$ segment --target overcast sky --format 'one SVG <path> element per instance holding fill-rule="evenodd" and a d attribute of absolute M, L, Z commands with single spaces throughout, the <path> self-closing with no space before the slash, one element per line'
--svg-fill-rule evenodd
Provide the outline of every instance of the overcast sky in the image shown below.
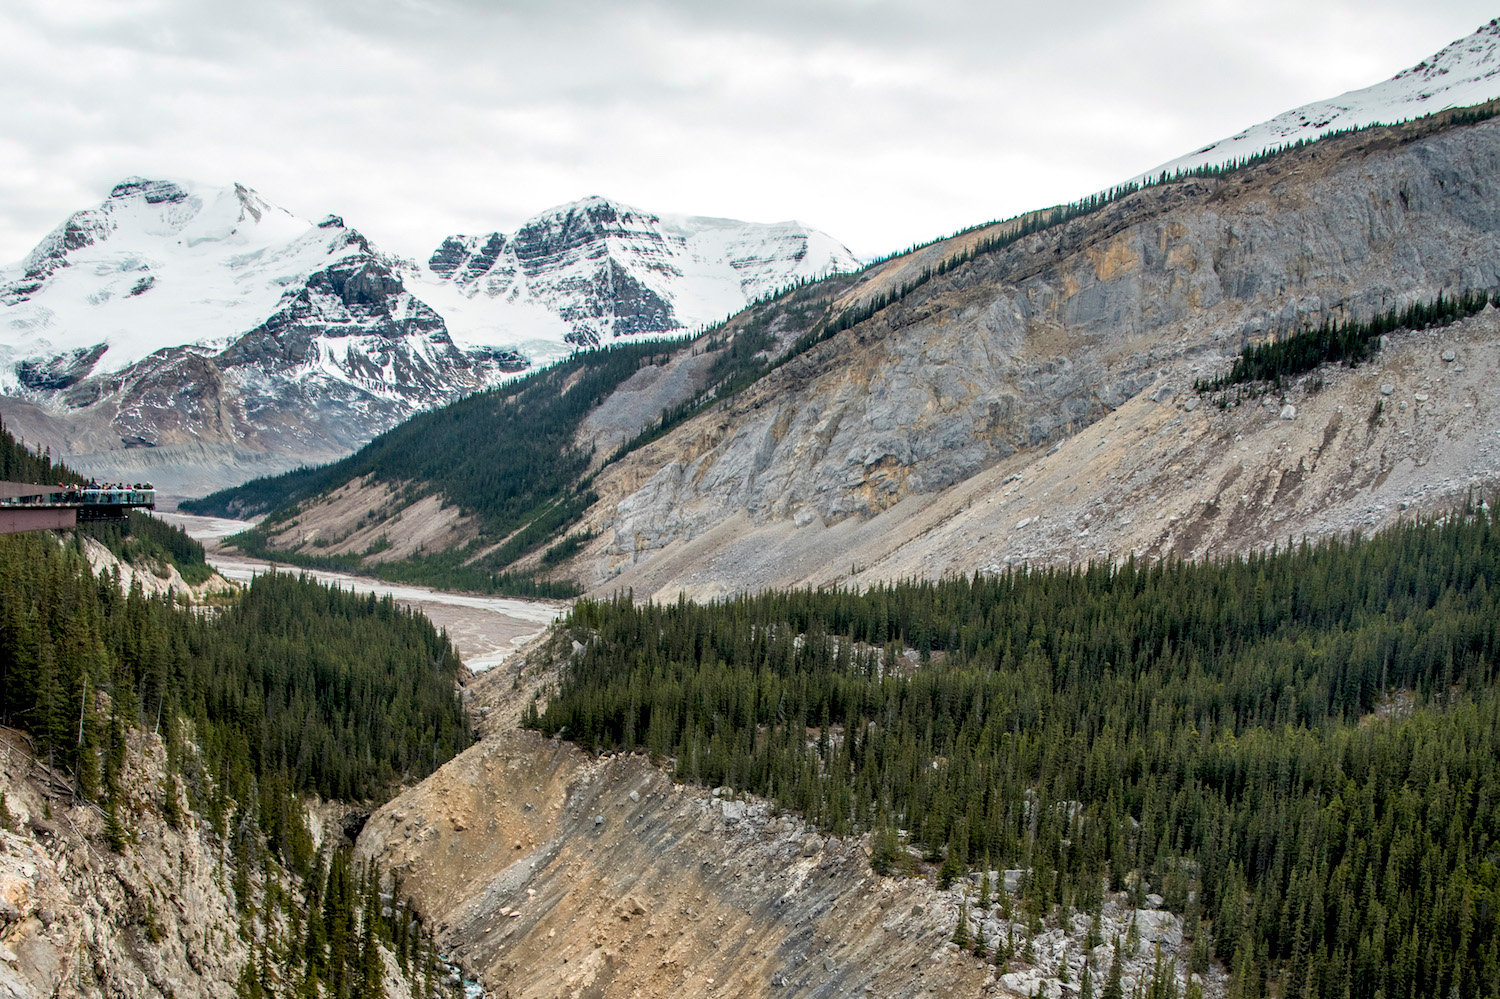
<path fill-rule="evenodd" d="M 596 193 L 650 210 L 772 221 L 795 218 L 829 232 L 866 257 L 976 223 L 1083 196 L 1291 107 L 1380 81 L 1469 33 L 1500 11 L 1469 0 L 1138 0 L 1134 3 L 949 0 L 640 0 L 509 2 L 502 0 L 274 0 L 0 0 L 0 261 L 17 260 L 70 212 L 100 202 L 119 179 L 134 174 L 242 184 L 310 219 L 335 211 L 387 249 L 424 258 L 445 233 L 508 230 L 544 208 Z"/>

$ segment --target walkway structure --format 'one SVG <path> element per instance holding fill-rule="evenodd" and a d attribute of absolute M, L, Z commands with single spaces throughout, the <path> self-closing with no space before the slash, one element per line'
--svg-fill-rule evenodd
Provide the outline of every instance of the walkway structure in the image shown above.
<path fill-rule="evenodd" d="M 132 508 L 155 509 L 155 491 L 151 488 L 75 486 L 57 487 L 28 483 L 0 482 L 0 534 L 73 527 L 80 523 L 97 522 L 124 522 Z"/>

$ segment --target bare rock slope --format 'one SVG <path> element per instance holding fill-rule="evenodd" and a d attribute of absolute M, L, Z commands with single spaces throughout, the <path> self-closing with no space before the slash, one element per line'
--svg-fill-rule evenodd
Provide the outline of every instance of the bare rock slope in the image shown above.
<path fill-rule="evenodd" d="M 868 319 L 792 360 L 750 388 L 603 470 L 587 525 L 598 537 L 572 564 L 576 576 L 596 589 L 706 596 L 766 586 L 983 570 L 1009 562 L 1242 550 L 1294 535 L 1378 526 L 1410 510 L 1440 510 L 1495 479 L 1492 363 L 1498 334 L 1493 315 L 1422 335 L 1397 334 L 1374 363 L 1354 371 L 1326 366 L 1300 384 L 1222 412 L 1192 390 L 1195 379 L 1223 371 L 1246 343 L 1326 318 L 1367 317 L 1388 307 L 1500 284 L 1500 122 L 1449 128 L 1422 122 L 1331 139 L 1233 174 L 1148 188 L 1097 211 L 959 264 Z M 846 294 L 851 305 L 883 284 L 878 270 Z M 1445 347 L 1464 355 L 1444 362 Z"/>
<path fill-rule="evenodd" d="M 855 274 L 818 282 L 749 309 L 722 328 L 629 377 L 582 422 L 574 442 L 597 455 L 587 487 L 599 497 L 573 532 L 587 543 L 563 565 L 543 564 L 539 549 L 516 567 L 570 577 L 590 592 L 710 598 L 746 589 L 964 574 L 1015 565 L 1241 552 L 1294 538 L 1377 528 L 1404 516 L 1443 512 L 1500 482 L 1494 443 L 1497 318 L 1489 312 L 1437 330 L 1393 333 L 1377 356 L 1356 370 L 1328 364 L 1289 383 L 1200 396 L 1195 383 L 1226 371 L 1245 346 L 1328 320 L 1366 319 L 1392 308 L 1500 286 L 1500 119 L 1481 120 L 1493 107 L 1333 137 L 1236 171 L 1151 186 L 1026 236 L 1048 212 L 975 229 Z M 316 524 L 325 548 L 380 557 L 467 544 L 468 526 L 395 506 L 346 489 L 304 506 L 297 525 Z M 713 393 L 722 349 L 744 335 L 774 366 L 760 378 L 615 461 L 605 457 L 674 408 Z M 867 317 L 791 356 L 794 343 L 867 311 Z"/>

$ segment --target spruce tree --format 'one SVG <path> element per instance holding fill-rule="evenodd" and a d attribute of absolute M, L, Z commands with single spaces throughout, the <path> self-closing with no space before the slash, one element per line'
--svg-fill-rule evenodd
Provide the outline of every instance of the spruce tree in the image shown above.
<path fill-rule="evenodd" d="M 971 941 L 969 925 L 968 906 L 966 895 L 961 901 L 960 909 L 957 922 L 951 940 L 961 948 L 968 946 Z"/>
<path fill-rule="evenodd" d="M 1100 999 L 1124 999 L 1123 990 L 1122 968 L 1119 942 L 1117 938 L 1112 950 L 1111 964 L 1107 974 L 1106 982 L 1101 993 Z"/>

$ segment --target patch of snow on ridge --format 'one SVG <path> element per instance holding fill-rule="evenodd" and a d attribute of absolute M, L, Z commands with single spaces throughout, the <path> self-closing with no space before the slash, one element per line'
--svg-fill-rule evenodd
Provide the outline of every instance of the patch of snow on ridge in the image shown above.
<path fill-rule="evenodd" d="M 1133 179 L 1139 181 L 1203 166 L 1223 164 L 1333 131 L 1406 121 L 1448 109 L 1472 106 L 1500 98 L 1500 18 L 1451 44 L 1432 57 L 1384 82 L 1284 112 L 1268 121 L 1163 164 Z"/>

